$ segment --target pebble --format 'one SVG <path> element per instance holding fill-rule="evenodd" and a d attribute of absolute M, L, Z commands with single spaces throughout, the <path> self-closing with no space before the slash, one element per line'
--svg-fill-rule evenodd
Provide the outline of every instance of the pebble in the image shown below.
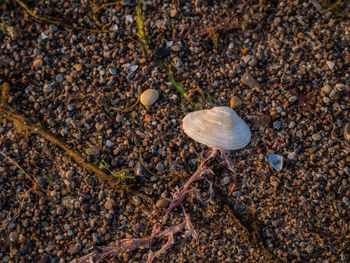
<path fill-rule="evenodd" d="M 314 141 L 319 141 L 322 137 L 320 134 L 314 134 L 313 133 L 312 138 Z"/>
<path fill-rule="evenodd" d="M 80 252 L 81 248 L 81 246 L 79 243 L 73 246 L 68 249 L 68 253 L 71 255 L 74 255 Z"/>
<path fill-rule="evenodd" d="M 172 51 L 177 52 L 181 51 L 181 46 L 178 44 L 176 44 L 172 46 L 171 49 Z M 179 65 L 180 66 L 184 65 L 183 64 L 181 59 L 179 57 L 178 59 L 179 61 L 177 62 Z"/>
<path fill-rule="evenodd" d="M 323 101 L 325 104 L 329 104 L 331 101 L 331 99 L 327 97 L 323 97 Z"/>
<path fill-rule="evenodd" d="M 11 232 L 9 236 L 10 241 L 14 243 L 18 243 L 17 242 L 19 238 L 19 234 L 16 232 Z"/>
<path fill-rule="evenodd" d="M 287 100 L 291 103 L 295 103 L 298 99 L 298 97 L 296 96 L 292 96 Z"/>
<path fill-rule="evenodd" d="M 334 68 L 335 64 L 335 63 L 331 61 L 327 61 L 327 64 L 330 70 L 332 70 Z"/>
<path fill-rule="evenodd" d="M 156 167 L 157 170 L 160 171 L 160 172 L 164 170 L 164 165 L 162 163 L 158 163 Z"/>
<path fill-rule="evenodd" d="M 136 205 L 139 205 L 141 203 L 141 199 L 136 195 L 135 194 L 132 198 Z"/>
<path fill-rule="evenodd" d="M 248 64 L 253 67 L 257 66 L 258 64 L 258 59 L 255 57 L 253 57 L 249 62 Z"/>
<path fill-rule="evenodd" d="M 161 199 L 156 202 L 156 207 L 159 208 L 167 208 L 169 204 L 169 200 L 167 199 Z"/>
<path fill-rule="evenodd" d="M 273 123 L 273 127 L 278 130 L 281 128 L 281 122 L 279 121 L 277 121 Z"/>
<path fill-rule="evenodd" d="M 332 91 L 332 90 L 331 86 L 328 85 L 324 85 L 321 90 L 323 93 L 327 95 L 328 94 Z"/>
<path fill-rule="evenodd" d="M 221 180 L 222 185 L 226 185 L 229 184 L 231 180 L 230 177 L 227 176 L 225 177 Z"/>
<path fill-rule="evenodd" d="M 256 80 L 250 73 L 246 72 L 246 74 L 245 72 L 241 78 L 242 83 L 248 86 L 253 89 L 258 88 L 259 86 L 258 82 Z"/>
<path fill-rule="evenodd" d="M 73 66 L 76 71 L 80 72 L 82 69 L 82 65 L 80 64 L 74 64 L 74 66 Z"/>
<path fill-rule="evenodd" d="M 104 208 L 108 210 L 113 210 L 115 205 L 116 205 L 114 200 L 109 198 L 108 197 L 104 205 Z"/>
<path fill-rule="evenodd" d="M 230 100 L 230 107 L 233 109 L 235 109 L 242 105 L 242 101 L 236 96 L 233 96 Z"/>
<path fill-rule="evenodd" d="M 141 94 L 140 101 L 144 106 L 150 106 L 156 102 L 158 100 L 159 96 L 159 92 L 157 90 L 153 89 L 147 89 Z"/>
<path fill-rule="evenodd" d="M 112 67 L 109 68 L 109 73 L 113 75 L 117 74 L 116 73 L 116 69 Z"/>
<path fill-rule="evenodd" d="M 60 83 L 64 81 L 64 79 L 65 79 L 63 74 L 60 74 L 56 75 L 56 81 Z"/>
<path fill-rule="evenodd" d="M 348 123 L 344 126 L 344 130 L 343 132 L 344 138 L 345 140 L 350 141 L 350 122 Z"/>
<path fill-rule="evenodd" d="M 174 7 L 172 10 L 171 8 L 170 15 L 170 16 L 174 18 L 175 16 L 176 18 L 177 12 L 177 11 Z"/>

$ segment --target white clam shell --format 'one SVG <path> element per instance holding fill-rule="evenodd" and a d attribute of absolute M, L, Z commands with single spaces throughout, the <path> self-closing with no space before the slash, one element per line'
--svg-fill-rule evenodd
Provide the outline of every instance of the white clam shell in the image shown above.
<path fill-rule="evenodd" d="M 215 107 L 208 110 L 203 110 L 192 112 L 186 115 L 183 120 L 183 128 L 185 133 L 190 137 L 196 141 L 211 147 L 227 150 L 236 150 L 245 147 L 249 142 L 251 138 L 251 133 L 247 124 L 238 116 L 234 110 L 229 107 Z"/>

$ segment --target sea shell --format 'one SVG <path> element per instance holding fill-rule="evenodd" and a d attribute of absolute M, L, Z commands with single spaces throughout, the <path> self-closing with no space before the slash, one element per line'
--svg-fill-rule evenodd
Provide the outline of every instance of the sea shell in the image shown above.
<path fill-rule="evenodd" d="M 247 124 L 238 116 L 234 110 L 229 107 L 215 107 L 208 110 L 203 110 L 192 112 L 186 115 L 183 120 L 183 128 L 185 133 L 190 137 L 196 141 L 211 147 L 227 150 L 236 150 L 245 147 L 249 142 L 251 138 L 251 133 Z"/>
<path fill-rule="evenodd" d="M 157 100 L 159 96 L 159 92 L 157 90 L 151 89 L 147 89 L 141 94 L 140 101 L 144 106 L 149 106 L 155 103 Z"/>
<path fill-rule="evenodd" d="M 269 163 L 270 163 L 272 167 L 278 171 L 280 171 L 282 169 L 283 165 L 283 158 L 281 156 L 274 154 L 268 154 L 267 159 Z"/>

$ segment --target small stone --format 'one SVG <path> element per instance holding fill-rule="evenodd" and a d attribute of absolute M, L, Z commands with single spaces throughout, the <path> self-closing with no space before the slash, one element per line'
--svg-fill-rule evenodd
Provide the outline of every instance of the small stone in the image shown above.
<path fill-rule="evenodd" d="M 98 147 L 94 146 L 91 146 L 85 150 L 85 152 L 87 155 L 91 155 L 98 156 L 100 153 L 100 149 Z"/>
<path fill-rule="evenodd" d="M 52 86 L 52 84 L 46 84 L 44 87 L 44 92 L 47 93 L 51 93 L 53 89 Z"/>
<path fill-rule="evenodd" d="M 113 146 L 112 145 L 112 142 L 109 140 L 106 141 L 106 146 L 109 147 Z"/>
<path fill-rule="evenodd" d="M 9 236 L 10 241 L 14 243 L 16 243 L 18 241 L 19 237 L 18 233 L 16 232 L 11 232 Z"/>
<path fill-rule="evenodd" d="M 76 64 L 72 67 L 74 67 L 76 71 L 80 72 L 82 69 L 82 65 L 80 64 Z"/>
<path fill-rule="evenodd" d="M 156 50 L 154 53 L 155 57 L 161 59 L 163 59 L 169 56 L 170 54 L 170 49 L 168 48 L 161 47 L 157 49 Z"/>
<path fill-rule="evenodd" d="M 92 239 L 94 243 L 99 243 L 99 241 L 98 236 L 96 232 L 95 231 L 92 235 Z"/>
<path fill-rule="evenodd" d="M 240 191 L 234 191 L 232 194 L 233 197 L 237 198 L 242 196 L 242 192 Z"/>
<path fill-rule="evenodd" d="M 51 24 L 49 28 L 49 32 L 52 33 L 54 33 L 58 31 L 58 27 L 56 26 L 57 25 Z"/>
<path fill-rule="evenodd" d="M 342 170 L 349 176 L 350 176 L 350 167 L 346 167 Z"/>
<path fill-rule="evenodd" d="M 296 160 L 297 156 L 295 152 L 292 152 L 288 154 L 287 158 L 290 160 Z"/>
<path fill-rule="evenodd" d="M 180 45 L 176 44 L 172 46 L 171 49 L 171 50 L 175 52 L 179 52 L 181 49 Z"/>
<path fill-rule="evenodd" d="M 159 208 L 167 208 L 169 204 L 169 200 L 167 199 L 161 199 L 156 202 L 156 207 Z"/>
<path fill-rule="evenodd" d="M 323 101 L 325 104 L 329 104 L 331 101 L 331 99 L 327 97 L 323 97 Z"/>
<path fill-rule="evenodd" d="M 224 185 L 225 185 L 229 184 L 231 180 L 230 181 L 230 177 L 227 176 L 225 177 L 221 180 L 221 184 Z"/>
<path fill-rule="evenodd" d="M 256 80 L 250 73 L 246 72 L 241 78 L 242 83 L 248 86 L 253 89 L 256 88 L 260 87 L 259 86 L 258 82 Z"/>
<path fill-rule="evenodd" d="M 320 140 L 322 137 L 320 134 L 313 134 L 312 137 L 313 140 L 316 141 Z"/>
<path fill-rule="evenodd" d="M 117 74 L 116 73 L 116 69 L 111 67 L 110 69 L 109 67 L 109 73 L 113 75 Z"/>
<path fill-rule="evenodd" d="M 345 85 L 341 83 L 337 83 L 335 86 L 336 89 L 340 91 L 341 90 L 345 87 Z"/>
<path fill-rule="evenodd" d="M 56 81 L 60 83 L 64 81 L 64 79 L 65 79 L 63 74 L 60 74 L 56 75 Z"/>
<path fill-rule="evenodd" d="M 174 43 L 174 41 L 166 41 L 166 46 L 168 47 L 172 47 Z"/>
<path fill-rule="evenodd" d="M 324 85 L 321 90 L 323 94 L 324 93 L 325 94 L 329 94 L 332 90 L 332 88 L 328 85 Z"/>
<path fill-rule="evenodd" d="M 157 170 L 159 171 L 163 171 L 164 169 L 164 165 L 162 163 L 158 163 L 156 167 Z"/>
<path fill-rule="evenodd" d="M 41 59 L 37 59 L 33 62 L 33 66 L 39 68 L 41 68 L 43 65 L 43 60 Z"/>
<path fill-rule="evenodd" d="M 287 100 L 291 103 L 293 103 L 297 101 L 298 99 L 298 97 L 296 96 L 292 96 Z"/>
<path fill-rule="evenodd" d="M 174 7 L 170 12 L 170 16 L 173 17 L 175 17 L 177 15 L 177 11 Z"/>
<path fill-rule="evenodd" d="M 133 201 L 137 204 L 135 205 L 139 205 L 141 203 L 141 199 L 136 195 L 135 195 L 132 197 Z"/>
<path fill-rule="evenodd" d="M 310 244 L 309 243 L 306 249 L 306 251 L 310 254 L 312 254 L 314 250 L 314 246 L 313 246 Z"/>
<path fill-rule="evenodd" d="M 335 64 L 335 63 L 331 61 L 327 61 L 327 64 L 330 70 L 332 70 L 334 68 Z"/>
<path fill-rule="evenodd" d="M 242 59 L 243 60 L 245 64 L 249 64 L 247 63 L 251 60 L 251 56 L 249 55 L 245 55 L 247 56 L 243 56 Z"/>
<path fill-rule="evenodd" d="M 251 50 L 248 48 L 243 48 L 242 50 L 242 54 L 245 55 Z"/>
<path fill-rule="evenodd" d="M 279 121 L 277 121 L 273 123 L 273 127 L 278 130 L 281 128 L 281 122 Z"/>
<path fill-rule="evenodd" d="M 68 250 L 68 252 L 70 255 L 74 255 L 80 252 L 81 248 L 81 246 L 79 243 L 75 245 Z"/>
<path fill-rule="evenodd" d="M 273 181 L 269 183 L 276 188 L 280 185 L 279 184 L 277 181 Z"/>
<path fill-rule="evenodd" d="M 136 71 L 138 67 L 138 65 L 129 65 L 131 66 L 127 67 L 126 72 L 128 74 L 130 74 Z"/>
<path fill-rule="evenodd" d="M 253 57 L 249 62 L 248 64 L 253 67 L 257 66 L 258 64 L 258 59 L 255 57 Z"/>
<path fill-rule="evenodd" d="M 159 97 L 159 92 L 157 90 L 151 89 L 147 89 L 141 94 L 140 101 L 144 106 L 150 106 L 156 102 Z"/>
<path fill-rule="evenodd" d="M 177 71 L 183 71 L 183 60 L 182 62 L 181 58 L 177 57 L 174 57 L 172 61 L 173 66 L 175 67 Z"/>
<path fill-rule="evenodd" d="M 112 199 L 108 198 L 104 205 L 104 208 L 108 210 L 113 210 L 113 209 L 115 205 L 115 201 Z"/>
<path fill-rule="evenodd" d="M 130 23 L 134 22 L 133 21 L 133 20 L 132 16 L 128 15 L 126 17 L 126 21 Z"/>
<path fill-rule="evenodd" d="M 233 109 L 235 109 L 242 105 L 242 101 L 236 96 L 233 96 L 230 100 L 230 107 Z"/>

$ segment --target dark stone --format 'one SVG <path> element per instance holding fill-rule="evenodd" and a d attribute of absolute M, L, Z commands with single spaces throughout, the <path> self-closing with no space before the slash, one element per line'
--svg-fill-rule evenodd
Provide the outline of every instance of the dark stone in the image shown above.
<path fill-rule="evenodd" d="M 154 56 L 159 59 L 163 59 L 169 56 L 170 54 L 170 50 L 169 48 L 159 47 L 161 48 L 157 48 L 154 53 Z"/>

